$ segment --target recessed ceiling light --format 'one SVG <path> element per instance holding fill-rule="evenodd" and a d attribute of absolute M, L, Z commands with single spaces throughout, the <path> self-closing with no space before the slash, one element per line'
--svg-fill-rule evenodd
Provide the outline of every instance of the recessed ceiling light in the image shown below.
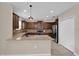
<path fill-rule="evenodd" d="M 45 16 L 48 18 L 50 16 Z"/>
<path fill-rule="evenodd" d="M 50 13 L 53 13 L 55 11 L 51 10 L 50 9 Z"/>
<path fill-rule="evenodd" d="M 24 10 L 24 12 L 27 12 L 27 10 Z"/>

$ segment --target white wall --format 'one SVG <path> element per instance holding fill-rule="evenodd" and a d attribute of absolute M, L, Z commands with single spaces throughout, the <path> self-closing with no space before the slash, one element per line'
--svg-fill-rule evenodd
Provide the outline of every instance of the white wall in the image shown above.
<path fill-rule="evenodd" d="M 11 7 L 6 4 L 4 5 L 5 4 L 0 4 L 0 40 L 4 40 L 7 39 L 12 38 L 12 11 Z"/>
<path fill-rule="evenodd" d="M 74 52 L 75 46 L 74 48 L 75 36 L 75 26 L 74 28 L 75 24 L 74 17 L 70 16 L 70 17 L 63 18 L 63 21 L 60 22 L 59 20 L 59 43 L 65 47 L 73 52 Z"/>
<path fill-rule="evenodd" d="M 77 55 L 79 55 L 79 4 L 76 5 L 72 8 L 67 11 L 66 12 L 59 16 L 60 22 L 64 21 L 63 20 L 62 18 L 68 17 L 71 16 L 75 16 L 75 50 L 74 54 Z"/>

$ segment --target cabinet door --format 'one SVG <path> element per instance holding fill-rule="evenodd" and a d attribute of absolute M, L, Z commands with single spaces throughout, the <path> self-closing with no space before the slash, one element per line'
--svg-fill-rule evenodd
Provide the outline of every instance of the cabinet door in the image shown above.
<path fill-rule="evenodd" d="M 19 16 L 17 16 L 17 15 L 13 13 L 13 30 L 19 28 Z"/>

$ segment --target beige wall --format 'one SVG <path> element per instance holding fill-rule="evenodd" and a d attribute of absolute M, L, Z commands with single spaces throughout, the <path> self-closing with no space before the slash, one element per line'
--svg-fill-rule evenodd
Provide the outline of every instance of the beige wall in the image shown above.
<path fill-rule="evenodd" d="M 60 16 L 59 17 L 60 22 L 64 21 L 62 19 L 66 17 L 73 16 L 75 17 L 75 52 L 78 56 L 79 54 L 79 4 L 78 4 L 66 12 L 64 13 Z M 59 25 L 60 25 L 60 24 L 59 23 Z"/>
<path fill-rule="evenodd" d="M 6 40 L 12 38 L 12 11 L 11 7 L 6 4 L 4 4 L 0 3 L 0 54 L 1 52 L 5 52 L 5 51 L 7 48 L 6 44 L 7 46 L 6 42 L 7 44 Z"/>
<path fill-rule="evenodd" d="M 11 7 L 5 4 L 6 5 L 0 4 L 0 40 L 3 40 L 8 39 L 12 37 L 12 12 Z"/>

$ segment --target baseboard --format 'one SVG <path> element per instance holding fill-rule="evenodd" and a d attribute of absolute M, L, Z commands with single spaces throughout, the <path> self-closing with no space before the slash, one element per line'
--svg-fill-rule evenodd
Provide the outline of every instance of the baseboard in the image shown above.
<path fill-rule="evenodd" d="M 73 53 L 75 52 L 71 50 L 64 46 L 63 44 L 59 43 L 57 44 L 61 45 L 66 49 L 71 52 L 76 56 L 75 54 L 77 53 Z"/>
<path fill-rule="evenodd" d="M 79 56 L 78 54 L 74 52 L 73 54 L 76 56 Z"/>
<path fill-rule="evenodd" d="M 79 56 L 77 53 L 70 50 L 64 46 L 60 43 L 58 43 L 67 49 L 68 50 L 72 52 L 75 56 Z"/>

